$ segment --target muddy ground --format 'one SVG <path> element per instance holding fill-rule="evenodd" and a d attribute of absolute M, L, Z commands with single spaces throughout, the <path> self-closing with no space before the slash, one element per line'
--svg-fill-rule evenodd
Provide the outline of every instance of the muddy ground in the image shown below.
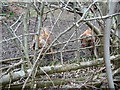
<path fill-rule="evenodd" d="M 53 29 L 52 34 L 53 39 L 55 39 L 57 36 L 71 25 L 74 23 L 73 14 L 67 12 L 63 12 L 63 13 L 58 21 L 58 22 Z M 3 59 L 19 57 L 21 56 L 21 52 L 16 45 L 13 40 L 8 40 L 10 41 L 4 42 L 2 44 L 2 57 Z M 55 17 L 50 20 L 49 16 L 43 23 L 43 27 L 47 27 L 50 31 L 53 24 L 51 22 L 52 19 L 53 23 L 55 22 L 58 15 L 56 13 Z M 75 28 L 73 28 L 73 29 L 60 37 L 58 41 L 55 43 L 67 41 L 71 36 L 75 30 Z M 2 24 L 2 40 L 11 38 L 12 37 L 10 33 L 8 31 L 6 27 Z M 32 17 L 30 20 L 30 22 L 29 33 L 33 33 L 35 29 L 36 20 L 35 17 Z M 67 53 L 63 53 L 63 60 L 66 60 L 64 61 L 75 58 L 75 52 L 71 52 Z M 78 36 L 82 33 L 87 29 L 88 29 L 88 26 L 84 25 L 86 24 L 81 23 L 79 26 L 78 30 L 77 33 L 78 31 Z M 76 42 L 70 42 L 65 48 L 64 50 L 76 49 L 78 48 L 76 44 Z M 17 36 L 22 35 L 23 35 L 23 25 L 21 25 L 17 30 L 16 32 L 15 32 Z M 12 25 L 15 21 L 14 22 L 12 18 L 8 18 L 8 19 L 4 21 L 9 24 L 8 25 L 8 26 Z M 87 56 L 89 56 L 89 52 L 87 49 L 87 52 L 85 51 L 80 51 L 80 56 L 86 55 L 84 54 L 86 53 Z M 62 49 L 63 45 L 61 45 L 53 47 L 55 48 L 54 51 L 57 51 Z M 30 48 L 32 41 L 32 37 L 34 36 L 29 36 L 29 41 L 28 39 L 29 45 Z M 59 60 L 60 60 L 60 53 L 56 54 L 56 59 Z M 33 55 L 34 52 L 29 48 L 29 55 Z M 71 38 L 74 39 L 76 38 L 76 34 Z M 23 43 L 23 38 L 21 38 L 23 37 L 19 38 Z M 14 26 L 13 28 L 14 30 L 16 26 Z M 79 16 L 78 19 L 80 18 Z M 82 52 L 86 52 L 84 53 Z M 80 47 L 80 44 L 79 45 Z"/>

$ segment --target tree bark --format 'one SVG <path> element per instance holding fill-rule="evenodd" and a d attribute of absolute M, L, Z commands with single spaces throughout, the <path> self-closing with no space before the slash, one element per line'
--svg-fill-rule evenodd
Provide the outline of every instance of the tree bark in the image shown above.
<path fill-rule="evenodd" d="M 89 67 L 101 65 L 105 64 L 104 63 L 104 62 L 103 58 L 98 58 L 100 59 L 97 59 L 93 61 L 84 62 L 80 62 L 80 64 L 70 64 L 62 65 L 52 66 L 40 67 L 41 70 L 38 70 L 37 75 L 44 75 L 45 73 L 44 72 L 48 73 L 46 74 L 50 74 L 64 72 L 75 70 L 82 69 Z M 8 74 L 1 77 L 0 80 L 0 84 L 4 84 L 2 85 L 7 84 L 10 82 L 11 79 L 11 83 L 12 82 L 16 81 L 23 77 L 27 77 L 31 71 L 31 69 L 28 69 L 27 72 L 23 71 L 24 70 L 14 72 L 12 73 L 8 73 Z M 115 61 L 120 59 L 120 55 L 115 55 L 117 56 L 112 56 L 111 55 L 110 60 L 114 61 L 115 59 Z"/>
<path fill-rule="evenodd" d="M 115 87 L 114 86 L 112 74 L 111 66 L 110 57 L 110 53 L 109 48 L 110 50 L 109 46 L 110 48 L 110 33 L 112 22 L 111 23 L 112 20 L 111 19 L 107 19 L 106 23 L 106 27 L 104 31 L 104 56 L 106 68 L 107 77 L 109 86 L 109 88 L 114 89 Z M 113 2 L 111 1 L 113 0 L 109 0 L 109 15 L 113 14 L 114 12 L 115 7 L 115 3 Z"/>
<path fill-rule="evenodd" d="M 24 28 L 23 28 L 24 42 L 24 53 L 26 57 L 26 59 L 28 63 L 27 65 L 28 65 L 30 69 L 32 66 L 31 62 L 30 61 L 28 53 L 29 53 L 28 48 L 28 36 L 26 36 L 28 33 L 28 23 L 27 25 L 29 17 L 28 15 L 29 13 L 29 9 L 30 5 L 28 4 L 24 15 L 23 22 Z"/>

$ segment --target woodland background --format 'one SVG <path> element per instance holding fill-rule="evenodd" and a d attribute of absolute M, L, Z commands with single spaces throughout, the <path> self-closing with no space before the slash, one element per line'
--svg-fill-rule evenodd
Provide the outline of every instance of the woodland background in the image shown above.
<path fill-rule="evenodd" d="M 0 70 L 1 71 L 0 80 L 1 88 L 23 88 L 21 89 L 28 88 L 87 88 L 91 89 L 96 88 L 96 89 L 103 88 L 120 88 L 120 28 L 120 2 L 112 2 L 111 0 L 107 2 L 94 1 L 88 2 L 80 2 L 76 0 L 76 2 L 65 1 L 61 0 L 57 2 L 45 2 L 44 0 L 41 2 L 31 2 L 27 3 L 23 2 L 4 2 L 0 1 L 0 18 L 1 36 L 2 40 L 0 42 L 1 47 L 2 47 L 1 51 Z M 36 49 L 32 50 L 31 48 L 33 37 L 37 38 L 41 31 L 43 27 L 47 28 L 51 33 L 52 42 L 48 45 L 46 49 L 44 49 L 45 44 L 40 50 L 37 44 L 38 43 L 36 39 Z M 87 41 L 85 44 L 88 44 L 87 47 L 82 47 L 82 40 L 89 37 L 79 37 L 86 29 L 91 29 L 94 34 L 90 37 L 94 43 L 93 45 L 89 45 Z M 49 50 L 51 47 L 53 51 L 49 52 Z"/>

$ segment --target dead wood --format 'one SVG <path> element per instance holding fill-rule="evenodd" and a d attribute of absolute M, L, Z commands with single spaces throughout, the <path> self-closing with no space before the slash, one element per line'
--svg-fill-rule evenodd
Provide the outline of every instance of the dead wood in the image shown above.
<path fill-rule="evenodd" d="M 63 72 L 67 72 L 68 71 L 81 69 L 94 66 L 103 65 L 104 63 L 104 62 L 103 58 L 100 58 L 93 61 L 81 62 L 79 63 L 81 64 L 77 64 L 73 63 L 75 64 L 70 64 L 60 65 L 52 66 L 40 67 L 40 70 L 38 70 L 37 75 L 44 75 L 45 73 L 43 72 L 46 72 L 48 74 L 58 73 Z M 26 77 L 31 71 L 31 69 L 28 69 L 27 72 L 23 71 L 24 70 L 14 72 L 12 73 L 8 73 L 8 74 L 1 77 L 0 80 L 0 84 L 6 84 L 10 82 L 11 79 L 11 82 L 16 81 L 23 77 Z M 112 56 L 111 55 L 110 60 L 114 61 L 112 60 L 116 60 L 120 59 L 120 55 L 115 55 L 117 56 Z"/>

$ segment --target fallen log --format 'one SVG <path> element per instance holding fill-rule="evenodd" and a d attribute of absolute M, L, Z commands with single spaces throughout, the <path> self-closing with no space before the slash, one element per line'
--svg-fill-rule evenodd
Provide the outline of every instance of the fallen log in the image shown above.
<path fill-rule="evenodd" d="M 81 62 L 79 63 L 81 64 L 68 64 L 62 65 L 50 66 L 40 67 L 40 70 L 38 70 L 37 75 L 44 75 L 45 73 L 43 72 L 46 72 L 48 74 L 58 73 L 63 72 L 67 72 L 68 71 L 81 69 L 93 66 L 96 66 L 104 64 L 104 62 L 103 58 L 99 58 L 99 59 L 93 61 Z M 10 81 L 13 82 L 18 80 L 23 77 L 27 77 L 28 75 L 31 71 L 31 69 L 28 69 L 27 72 L 23 71 L 24 70 L 14 72 L 12 73 L 8 73 L 8 74 L 1 77 L 0 78 L 0 85 L 3 84 L 3 85 L 9 83 Z M 111 55 L 110 60 L 116 60 L 120 59 L 120 55 L 115 55 L 117 56 L 112 56 Z"/>
<path fill-rule="evenodd" d="M 48 79 L 35 79 L 36 88 L 42 88 L 51 86 L 64 85 L 70 82 L 79 82 L 83 83 L 85 81 L 83 80 L 87 80 L 85 79 L 89 77 L 87 76 L 83 76 L 85 77 L 76 78 L 62 79 L 63 78 L 59 79 L 55 79 L 51 78 L 50 82 Z M 24 83 L 25 82 L 18 84 L 12 84 L 10 85 L 11 89 L 19 88 L 23 88 L 22 87 Z M 31 88 L 31 81 L 28 81 L 25 87 L 26 88 Z M 8 88 L 9 85 L 8 85 L 4 88 Z"/>
<path fill-rule="evenodd" d="M 47 88 L 51 86 L 54 86 L 52 87 L 59 85 L 64 85 L 71 82 L 77 83 L 77 82 L 81 83 L 79 82 L 83 83 L 85 83 L 83 82 L 87 79 L 85 78 L 90 78 L 93 76 L 82 76 L 84 77 L 74 78 L 68 78 L 64 79 L 60 78 L 61 79 L 56 78 L 58 79 L 52 78 L 50 79 L 52 80 L 44 79 L 45 78 L 41 79 L 42 78 L 38 79 L 39 78 L 35 79 L 35 81 L 34 85 L 35 85 L 37 86 L 33 88 L 42 88 L 46 87 Z M 99 75 L 99 78 L 97 78 L 97 82 L 94 78 L 92 80 L 90 79 L 91 80 L 86 83 L 89 85 L 93 85 L 97 87 L 99 87 L 103 81 L 104 79 L 103 78 L 106 78 L 106 74 L 105 73 L 99 74 L 99 73 L 93 77 L 98 77 Z M 10 85 L 11 89 L 14 89 L 16 88 L 19 89 L 17 88 L 21 89 L 24 83 L 25 82 L 18 84 L 12 84 Z M 25 88 L 31 88 L 31 82 L 33 81 L 29 80 L 26 85 Z M 5 87 L 3 88 L 8 88 L 9 85 L 8 85 Z M 101 79 L 102 78 L 102 81 Z"/>
<path fill-rule="evenodd" d="M 64 80 L 58 80 L 60 81 L 56 80 L 55 80 L 53 81 L 39 81 L 35 82 L 36 87 L 34 88 L 40 88 L 52 86 L 62 85 L 68 82 Z M 11 85 L 11 89 L 16 89 L 14 88 L 18 89 L 22 89 L 23 83 L 21 84 Z M 27 83 L 25 87 L 25 90 L 27 88 L 31 88 L 31 83 Z M 54 84 L 53 85 L 53 83 L 54 83 Z M 6 88 L 7 88 L 7 87 L 6 86 Z"/>

